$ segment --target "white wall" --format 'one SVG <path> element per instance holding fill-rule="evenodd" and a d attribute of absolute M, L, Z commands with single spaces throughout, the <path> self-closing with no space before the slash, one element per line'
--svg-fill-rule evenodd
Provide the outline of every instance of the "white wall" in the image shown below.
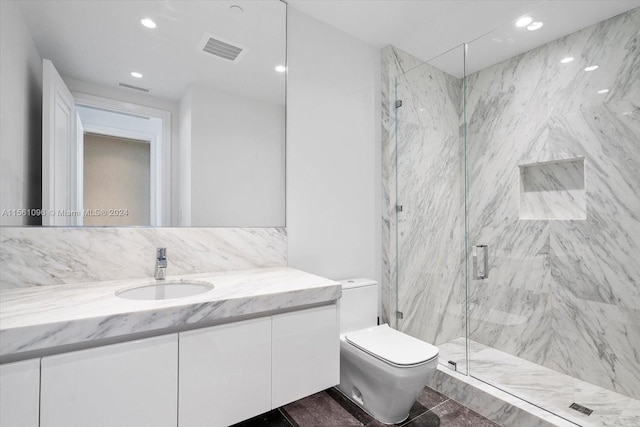
<path fill-rule="evenodd" d="M 287 154 L 287 229 L 289 240 L 289 266 L 334 279 L 353 277 L 366 277 L 381 280 L 381 175 L 380 116 L 380 51 L 289 6 L 288 17 Z"/>
<path fill-rule="evenodd" d="M 191 93 L 189 90 L 181 101 L 179 106 L 180 140 L 178 149 L 179 161 L 178 175 L 179 187 L 179 193 L 178 200 L 179 204 L 178 213 L 179 226 L 189 226 L 191 222 L 191 140 L 192 117 L 191 110 L 192 104 Z"/>
<path fill-rule="evenodd" d="M 191 226 L 220 226 L 253 227 L 285 226 L 284 195 L 285 188 L 284 179 L 284 107 L 210 89 L 196 86 L 191 88 L 187 98 L 180 104 L 185 119 L 190 103 L 191 202 Z"/>
<path fill-rule="evenodd" d="M 41 152 L 42 82 L 42 62 L 24 22 L 17 2 L 3 1 L 0 7 L 0 197 L 0 211 L 7 209 L 40 208 L 42 204 L 41 195 Z M 18 225 L 40 223 L 32 217 L 20 217 L 4 215 L 0 217 L 0 225 Z"/>

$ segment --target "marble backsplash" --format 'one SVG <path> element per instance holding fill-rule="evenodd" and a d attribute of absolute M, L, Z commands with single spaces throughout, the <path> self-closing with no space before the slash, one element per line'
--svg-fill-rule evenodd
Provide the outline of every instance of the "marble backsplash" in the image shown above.
<path fill-rule="evenodd" d="M 108 228 L 26 227 L 0 227 L 0 289 L 122 279 L 152 277 L 154 273 L 156 247 L 166 247 L 168 261 L 167 276 L 172 275 L 283 266 L 287 266 L 287 236 L 285 228 Z"/>

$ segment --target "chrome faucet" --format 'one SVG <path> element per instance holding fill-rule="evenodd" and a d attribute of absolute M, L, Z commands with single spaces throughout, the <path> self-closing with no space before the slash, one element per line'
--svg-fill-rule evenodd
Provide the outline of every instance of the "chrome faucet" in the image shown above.
<path fill-rule="evenodd" d="M 166 255 L 166 248 L 157 248 L 156 255 L 156 261 L 155 272 L 154 276 L 156 280 L 164 280 L 166 277 L 167 260 Z"/>

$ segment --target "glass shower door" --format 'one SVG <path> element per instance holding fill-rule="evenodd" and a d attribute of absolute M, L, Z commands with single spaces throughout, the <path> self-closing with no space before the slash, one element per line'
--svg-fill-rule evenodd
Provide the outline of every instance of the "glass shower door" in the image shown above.
<path fill-rule="evenodd" d="M 395 51 L 398 63 L 410 69 L 397 77 L 395 81 L 396 203 L 395 223 L 390 224 L 396 239 L 396 307 L 395 320 L 397 329 L 439 347 L 441 364 L 451 362 L 451 366 L 466 374 L 465 265 L 465 247 L 464 145 L 461 125 L 462 121 L 464 62 L 464 48 L 461 46 L 427 63 L 422 63 L 400 50 Z"/>
<path fill-rule="evenodd" d="M 468 44 L 468 70 L 466 95 L 468 180 L 468 253 L 470 261 L 468 289 L 469 374 L 581 425 L 640 425 L 640 287 L 640 216 L 640 127 L 637 120 L 640 102 L 640 72 L 636 47 L 640 7 L 513 57 L 488 67 L 480 53 L 501 48 L 498 41 L 527 36 L 527 32 L 516 33 L 513 24 Z"/>
<path fill-rule="evenodd" d="M 637 32 L 640 14 L 639 7 L 511 58 L 509 40 L 528 35 L 509 25 L 425 63 L 397 49 L 392 58 L 398 71 L 393 88 L 395 103 L 391 140 L 395 141 L 395 190 L 388 195 L 397 212 L 390 217 L 390 232 L 396 243 L 390 282 L 396 284 L 390 307 L 396 310 L 389 319 L 397 329 L 440 347 L 440 362 L 581 425 L 640 425 L 640 262 L 640 128 L 638 119 L 640 102 L 640 69 L 637 65 Z M 494 52 L 504 48 L 501 62 L 491 65 L 480 52 Z"/>

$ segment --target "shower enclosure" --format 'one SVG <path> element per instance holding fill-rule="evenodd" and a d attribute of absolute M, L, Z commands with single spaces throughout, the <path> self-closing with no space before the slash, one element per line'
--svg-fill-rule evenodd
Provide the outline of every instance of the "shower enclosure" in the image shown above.
<path fill-rule="evenodd" d="M 383 52 L 389 75 L 389 134 L 387 191 L 390 252 L 386 316 L 397 329 L 439 346 L 442 365 L 481 380 L 580 425 L 640 425 L 640 36 L 640 7 L 514 56 L 508 55 L 509 39 L 528 36 L 504 27 L 425 63 L 391 46 Z M 481 53 L 489 49 L 504 49 L 503 61 L 488 65 Z"/>

